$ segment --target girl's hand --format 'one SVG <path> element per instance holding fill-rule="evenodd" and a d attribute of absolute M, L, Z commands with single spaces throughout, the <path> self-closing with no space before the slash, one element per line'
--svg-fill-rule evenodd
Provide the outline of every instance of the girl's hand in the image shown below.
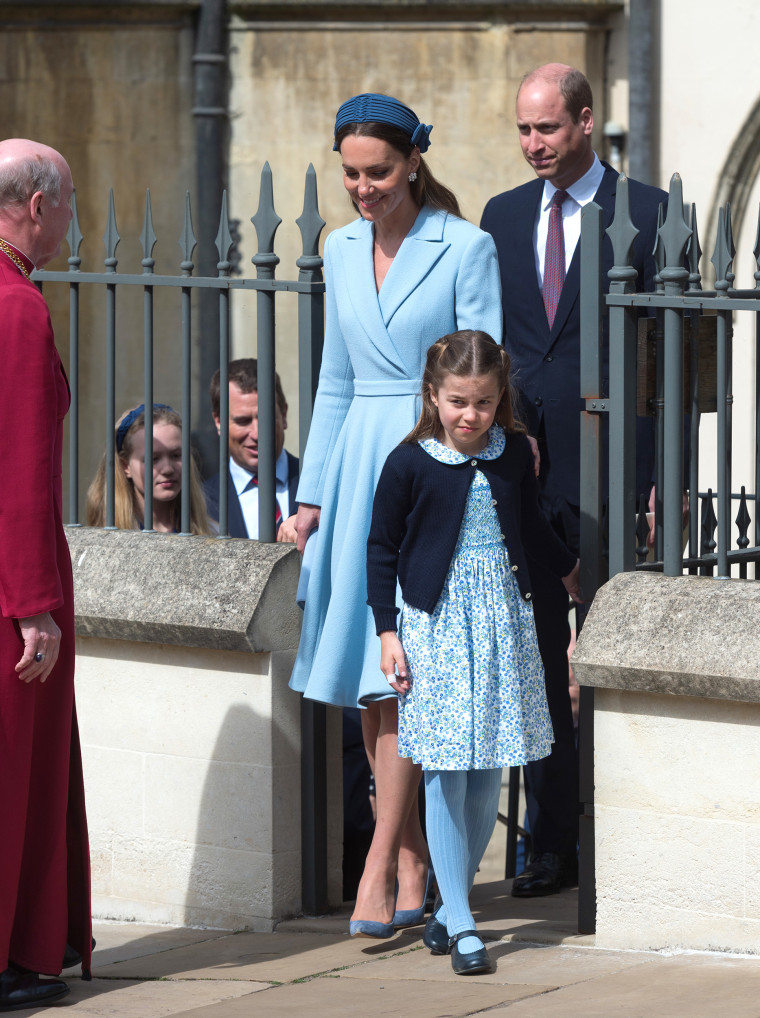
<path fill-rule="evenodd" d="M 295 523 L 295 529 L 297 536 L 297 548 L 299 553 L 303 554 L 307 539 L 311 531 L 319 525 L 321 510 L 319 506 L 307 504 L 300 504 L 297 513 Z"/>
<path fill-rule="evenodd" d="M 561 579 L 569 595 L 574 602 L 580 604 L 585 603 L 580 595 L 579 559 L 576 563 L 572 571 L 566 576 Z"/>
<path fill-rule="evenodd" d="M 380 634 L 381 648 L 381 658 L 380 667 L 391 687 L 401 695 L 405 695 L 411 687 L 411 682 L 407 677 L 407 669 L 404 651 L 401 643 L 395 631 L 388 630 Z"/>
<path fill-rule="evenodd" d="M 527 437 L 533 456 L 535 477 L 538 477 L 540 470 L 540 453 L 537 441 L 534 437 L 528 435 Z"/>

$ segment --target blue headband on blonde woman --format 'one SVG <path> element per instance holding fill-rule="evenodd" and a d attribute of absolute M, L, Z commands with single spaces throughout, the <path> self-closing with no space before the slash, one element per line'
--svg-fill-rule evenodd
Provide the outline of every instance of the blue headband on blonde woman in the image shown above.
<path fill-rule="evenodd" d="M 426 152 L 430 144 L 429 136 L 433 125 L 424 125 L 412 110 L 395 98 L 376 93 L 366 93 L 352 97 L 341 105 L 336 115 L 335 135 L 347 124 L 373 122 L 382 123 L 397 127 L 409 135 L 411 144 L 418 147 L 421 153 Z M 339 150 L 336 142 L 334 150 Z"/>
<path fill-rule="evenodd" d="M 145 410 L 145 405 L 141 404 L 132 410 L 123 418 L 118 427 L 116 434 L 116 449 L 119 454 L 122 450 L 123 443 L 127 433 L 132 425 Z M 153 403 L 153 410 L 168 410 L 173 412 L 173 408 L 167 404 Z"/>

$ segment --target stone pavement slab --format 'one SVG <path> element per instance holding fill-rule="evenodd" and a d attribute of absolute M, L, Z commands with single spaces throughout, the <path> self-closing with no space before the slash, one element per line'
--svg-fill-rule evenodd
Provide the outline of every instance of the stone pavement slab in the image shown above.
<path fill-rule="evenodd" d="M 93 958 L 95 966 L 99 968 L 112 963 L 173 949 L 230 935 L 230 931 L 161 926 L 132 923 L 121 923 L 100 920 L 94 923 L 94 935 L 97 942 Z M 64 972 L 66 976 L 80 971 L 79 965 Z"/>
<path fill-rule="evenodd" d="M 36 1015 L 43 1015 L 49 1018 L 171 1018 L 192 1008 L 207 1006 L 218 1007 L 237 998 L 268 988 L 267 984 L 231 981 L 209 981 L 175 982 L 162 981 L 142 982 L 127 980 L 105 980 L 94 978 L 89 983 L 77 978 L 68 980 L 72 991 L 58 1003 L 48 1008 L 23 1009 L 12 1012 L 18 1018 L 29 1018 Z"/>
<path fill-rule="evenodd" d="M 694 954 L 670 955 L 595 949 L 593 938 L 575 934 L 577 892 L 567 891 L 541 899 L 511 899 L 507 881 L 477 883 L 473 893 L 474 909 L 496 971 L 485 976 L 455 977 L 447 957 L 433 957 L 421 944 L 422 926 L 404 931 L 384 942 L 347 937 L 348 910 L 334 916 L 283 922 L 275 933 L 237 933 L 96 922 L 95 980 L 70 979 L 72 993 L 53 1008 L 14 1012 L 23 1018 L 35 1015 L 66 1018 L 383 1018 L 391 1015 L 406 1018 L 463 1018 L 467 1016 L 517 1018 L 760 1018 L 760 958 Z"/>
<path fill-rule="evenodd" d="M 488 1013 L 488 1018 L 610 1018 L 701 1018 L 757 1018 L 760 1013 L 760 962 L 753 959 L 717 958 L 696 955 L 667 957 L 641 953 L 642 964 L 635 967 L 590 981 L 557 988 L 541 996 L 495 1008 Z"/>
<path fill-rule="evenodd" d="M 289 982 L 352 965 L 359 965 L 397 950 L 409 950 L 409 939 L 398 936 L 388 941 L 375 941 L 349 938 L 346 934 L 287 933 L 240 933 L 148 956 L 130 959 L 102 967 L 94 961 L 93 970 L 99 977 L 154 979 L 237 979 L 271 982 Z"/>
<path fill-rule="evenodd" d="M 645 957 L 640 954 L 604 951 L 575 950 L 571 948 L 530 945 L 513 942 L 498 942 L 488 941 L 487 948 L 495 969 L 492 973 L 467 977 L 467 981 L 496 985 L 519 984 L 557 987 L 593 980 L 641 965 Z M 463 978 L 453 972 L 449 956 L 433 956 L 423 947 L 349 968 L 339 974 L 342 978 L 412 980 L 424 979 L 449 982 L 460 986 Z"/>
<path fill-rule="evenodd" d="M 385 1018 L 412 1015 L 416 1018 L 462 1018 L 514 1001 L 532 997 L 542 991 L 537 986 L 491 986 L 462 978 L 454 993 L 450 985 L 436 981 L 366 980 L 358 989 L 355 981 L 337 976 L 327 976 L 305 982 L 270 988 L 251 999 L 243 997 L 236 1000 L 178 1013 L 173 1018 L 255 1018 L 291 1018 L 301 1015 L 311 1018 Z"/>

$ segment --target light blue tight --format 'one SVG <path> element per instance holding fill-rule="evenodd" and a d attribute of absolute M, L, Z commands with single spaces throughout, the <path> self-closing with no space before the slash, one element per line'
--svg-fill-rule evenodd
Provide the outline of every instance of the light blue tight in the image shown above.
<path fill-rule="evenodd" d="M 497 768 L 486 770 L 458 771 L 425 771 L 426 819 L 427 836 L 431 857 L 443 904 L 436 914 L 436 918 L 446 925 L 450 937 L 475 926 L 468 899 L 477 870 L 493 831 L 497 816 L 502 770 Z M 484 946 L 475 937 L 468 937 L 458 943 L 460 953 L 468 953 Z"/>

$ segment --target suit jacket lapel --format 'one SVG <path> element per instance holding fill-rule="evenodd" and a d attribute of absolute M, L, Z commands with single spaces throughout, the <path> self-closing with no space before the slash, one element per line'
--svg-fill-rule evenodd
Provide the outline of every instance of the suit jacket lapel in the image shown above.
<path fill-rule="evenodd" d="M 505 238 L 503 242 L 514 247 L 514 254 L 509 263 L 519 268 L 521 285 L 526 308 L 526 315 L 532 321 L 537 323 L 537 336 L 543 336 L 542 344 L 549 345 L 549 328 L 537 274 L 534 241 L 536 222 L 543 193 L 543 180 L 536 179 L 524 190 L 525 198 L 514 210 L 512 220 L 504 225 Z"/>
<path fill-rule="evenodd" d="M 552 346 L 565 324 L 569 314 L 580 294 L 580 252 L 581 244 L 578 240 L 565 280 L 550 335 Z M 617 173 L 604 163 L 605 173 L 593 200 L 602 210 L 603 230 L 610 225 L 614 214 Z"/>
<path fill-rule="evenodd" d="M 228 464 L 220 477 L 226 475 L 227 479 L 228 493 L 228 531 L 231 537 L 249 538 L 238 496 L 231 476 Z"/>

